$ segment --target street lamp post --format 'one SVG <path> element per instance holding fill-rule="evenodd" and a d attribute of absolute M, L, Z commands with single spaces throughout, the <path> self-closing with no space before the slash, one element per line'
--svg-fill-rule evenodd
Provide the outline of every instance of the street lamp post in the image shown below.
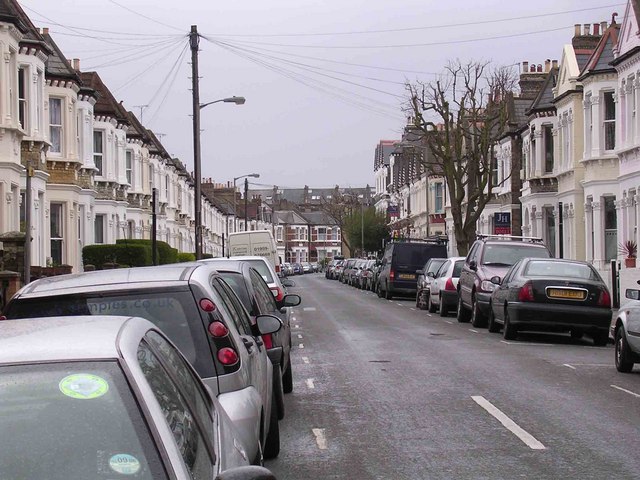
<path fill-rule="evenodd" d="M 196 83 L 194 83 L 194 119 L 193 123 L 194 147 L 194 166 L 195 188 L 195 206 L 194 210 L 195 220 L 195 244 L 196 249 L 195 253 L 197 261 L 202 258 L 202 225 L 201 206 L 202 202 L 201 193 L 201 150 L 200 146 L 201 142 L 200 121 L 200 110 L 209 105 L 220 102 L 229 103 L 233 103 L 237 105 L 243 105 L 247 99 L 235 96 L 221 99 L 201 104 L 197 92 Z M 194 74 L 197 79 L 197 66 Z M 191 41 L 197 42 L 195 39 Z"/>
<path fill-rule="evenodd" d="M 233 196 L 234 218 L 234 232 L 237 231 L 237 220 L 236 203 L 237 205 L 236 198 L 236 182 L 238 179 L 250 177 L 253 178 L 258 178 L 261 176 L 257 173 L 250 173 L 252 174 L 247 174 L 236 177 L 234 177 L 233 182 L 234 187 L 233 190 Z M 246 192 L 248 185 L 247 186 L 248 181 L 245 179 L 245 201 L 246 199 Z M 245 231 L 246 229 L 246 200 L 245 202 Z"/>

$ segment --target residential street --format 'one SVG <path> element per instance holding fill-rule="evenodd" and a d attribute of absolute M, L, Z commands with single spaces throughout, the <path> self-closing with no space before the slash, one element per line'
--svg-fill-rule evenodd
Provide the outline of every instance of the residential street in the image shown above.
<path fill-rule="evenodd" d="M 559 479 L 637 478 L 640 464 L 636 445 L 640 412 L 640 369 L 628 375 L 615 372 L 612 346 L 594 348 L 590 339 L 573 340 L 567 335 L 521 334 L 516 341 L 505 342 L 500 335 L 458 323 L 453 315 L 446 318 L 416 310 L 413 299 L 395 299 L 388 301 L 317 274 L 291 277 L 297 284 L 289 290 L 302 296 L 303 304 L 296 308 L 292 325 L 294 350 L 292 354 L 294 390 L 286 399 L 286 416 L 280 425 L 282 448 L 279 458 L 266 464 L 280 479 L 363 479 L 516 478 Z"/>

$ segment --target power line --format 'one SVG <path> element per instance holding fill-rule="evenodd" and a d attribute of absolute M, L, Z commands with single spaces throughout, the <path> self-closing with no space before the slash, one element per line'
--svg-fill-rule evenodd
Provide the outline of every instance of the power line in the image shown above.
<path fill-rule="evenodd" d="M 625 6 L 625 2 L 594 7 L 537 14 L 496 19 L 483 20 L 471 22 L 467 22 L 446 24 L 437 24 L 426 26 L 391 29 L 366 30 L 354 31 L 314 33 L 269 34 L 212 34 L 227 37 L 299 37 L 322 36 L 351 35 L 386 33 L 391 33 L 449 28 L 507 22 L 528 19 L 539 18 L 597 10 L 621 6 Z"/>
<path fill-rule="evenodd" d="M 140 60 L 146 58 L 151 55 L 164 51 L 166 46 L 171 46 L 175 44 L 182 44 L 183 39 L 177 40 L 179 41 L 174 40 L 168 44 L 155 45 L 118 58 L 95 66 L 90 67 L 90 69 L 104 68 L 118 66 Z"/>
<path fill-rule="evenodd" d="M 157 24 L 182 32 L 185 30 L 165 23 L 138 12 L 117 2 L 114 0 L 106 0 L 111 3 L 123 9 Z"/>
<path fill-rule="evenodd" d="M 157 95 L 161 90 L 167 79 L 173 74 L 166 91 L 156 110 L 153 115 L 149 121 L 150 126 L 152 124 L 161 110 L 164 103 L 169 94 L 174 83 L 180 70 L 180 65 L 188 49 L 189 44 L 185 44 L 185 46 L 180 55 L 174 64 L 172 68 L 154 96 L 149 102 L 150 105 L 152 105 Z"/>
<path fill-rule="evenodd" d="M 386 45 L 358 45 L 354 46 L 336 45 L 318 45 L 284 44 L 262 42 L 242 41 L 235 41 L 239 44 L 252 45 L 262 45 L 283 47 L 300 48 L 329 49 L 379 49 L 402 48 L 417 47 L 438 46 L 476 42 L 494 40 L 527 36 L 558 31 L 569 28 L 566 26 L 556 28 L 513 34 L 502 35 L 469 39 L 422 43 Z M 224 37 L 218 40 L 224 41 Z"/>

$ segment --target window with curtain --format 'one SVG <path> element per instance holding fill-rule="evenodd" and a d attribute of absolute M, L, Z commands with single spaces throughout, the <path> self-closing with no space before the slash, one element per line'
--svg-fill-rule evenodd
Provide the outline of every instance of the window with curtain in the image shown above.
<path fill-rule="evenodd" d="M 132 162 L 133 164 L 132 156 L 132 152 L 128 150 L 125 152 L 126 172 L 126 176 L 127 182 L 129 185 L 133 185 Z"/>
<path fill-rule="evenodd" d="M 95 238 L 94 240 L 96 244 L 101 244 L 105 243 L 105 237 L 104 233 L 105 227 L 105 214 L 96 214 L 95 219 L 94 230 Z"/>
<path fill-rule="evenodd" d="M 50 236 L 51 258 L 54 265 L 59 265 L 63 263 L 63 217 L 63 203 L 50 203 Z"/>
<path fill-rule="evenodd" d="M 49 120 L 50 126 L 50 140 L 51 144 L 50 151 L 52 153 L 62 153 L 62 132 L 63 128 L 62 119 L 62 98 L 50 98 L 49 103 L 49 110 L 50 116 Z"/>
<path fill-rule="evenodd" d="M 553 129 L 553 125 L 544 125 L 543 128 L 544 153 L 545 159 L 545 164 L 544 169 L 545 173 L 552 173 L 554 169 L 554 148 Z"/>
<path fill-rule="evenodd" d="M 28 86 L 27 75 L 27 69 L 24 67 L 20 67 L 18 70 L 18 116 L 20 127 L 26 131 L 27 125 L 28 108 L 27 105 L 27 90 Z"/>
<path fill-rule="evenodd" d="M 104 149 L 103 140 L 104 136 L 102 131 L 94 131 L 93 136 L 93 151 L 94 163 L 97 170 L 97 175 L 102 176 L 103 174 L 103 165 Z"/>
<path fill-rule="evenodd" d="M 614 91 L 603 92 L 604 110 L 604 118 L 603 122 L 604 128 L 604 150 L 609 151 L 615 149 L 615 121 L 616 123 L 615 114 L 616 114 L 615 110 Z"/>
<path fill-rule="evenodd" d="M 443 183 L 435 183 L 435 206 L 434 204 L 435 209 L 435 213 L 443 213 L 444 209 L 443 202 L 444 204 L 443 191 Z"/>

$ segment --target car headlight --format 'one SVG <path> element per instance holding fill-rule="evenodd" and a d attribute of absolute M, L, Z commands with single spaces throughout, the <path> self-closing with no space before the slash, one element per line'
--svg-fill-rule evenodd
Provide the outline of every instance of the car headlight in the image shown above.
<path fill-rule="evenodd" d="M 496 285 L 490 281 L 486 280 L 481 282 L 480 287 L 482 291 L 488 292 L 492 292 L 496 289 Z"/>

